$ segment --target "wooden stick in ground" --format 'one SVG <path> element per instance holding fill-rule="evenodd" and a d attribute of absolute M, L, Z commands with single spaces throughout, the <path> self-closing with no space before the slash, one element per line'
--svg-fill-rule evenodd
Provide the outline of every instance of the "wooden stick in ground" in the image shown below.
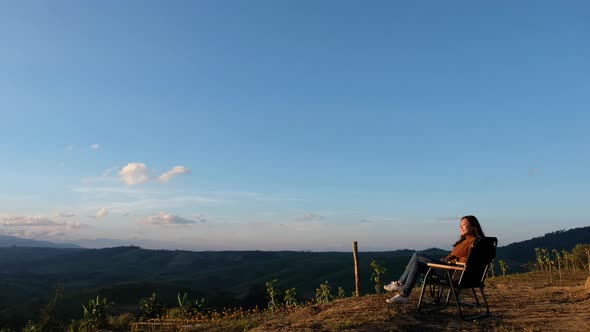
<path fill-rule="evenodd" d="M 358 252 L 357 241 L 353 241 L 353 250 L 354 264 L 355 280 L 356 296 L 360 298 L 360 282 L 359 269 L 358 256 Z"/>

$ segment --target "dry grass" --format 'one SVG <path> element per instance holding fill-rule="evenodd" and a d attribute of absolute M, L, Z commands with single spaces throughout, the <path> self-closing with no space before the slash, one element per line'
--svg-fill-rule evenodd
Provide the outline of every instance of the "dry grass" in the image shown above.
<path fill-rule="evenodd" d="M 535 272 L 488 279 L 486 291 L 492 316 L 471 322 L 465 322 L 460 319 L 456 307 L 452 306 L 440 312 L 424 314 L 418 314 L 416 310 L 418 294 L 414 293 L 409 305 L 390 305 L 385 303 L 386 295 L 372 295 L 359 298 L 349 298 L 322 305 L 314 305 L 287 316 L 266 322 L 253 331 L 433 331 L 587 331 L 590 327 L 590 290 L 584 286 L 587 275 L 580 273 L 576 276 L 568 275 L 562 282 L 556 281 L 549 283 L 548 274 Z"/>
<path fill-rule="evenodd" d="M 358 298 L 345 298 L 325 304 L 309 305 L 293 312 L 284 312 L 272 317 L 266 312 L 253 315 L 232 317 L 214 322 L 184 326 L 180 331 L 272 331 L 280 332 L 299 331 L 357 331 L 366 332 L 389 331 L 521 331 L 587 331 L 590 327 L 590 288 L 585 285 L 587 274 L 580 273 L 576 276 L 569 274 L 560 283 L 557 279 L 551 284 L 546 273 L 535 272 L 488 279 L 486 290 L 492 316 L 471 322 L 462 321 L 454 304 L 440 312 L 419 314 L 416 309 L 418 292 L 413 293 L 409 305 L 391 305 L 384 302 L 388 295 L 371 295 Z"/>

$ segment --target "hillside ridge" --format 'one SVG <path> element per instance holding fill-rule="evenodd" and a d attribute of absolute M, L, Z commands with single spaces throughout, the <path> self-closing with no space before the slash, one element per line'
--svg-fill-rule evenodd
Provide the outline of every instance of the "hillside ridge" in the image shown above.
<path fill-rule="evenodd" d="M 384 302 L 389 295 L 372 295 L 336 300 L 327 304 L 313 305 L 283 317 L 271 319 L 251 331 L 260 332 L 321 331 L 443 331 L 587 331 L 590 326 L 590 278 L 587 273 L 566 274 L 561 282 L 556 280 L 550 282 L 547 272 L 532 272 L 502 277 L 490 278 L 486 281 L 486 295 L 490 308 L 491 316 L 472 321 L 462 321 L 453 302 L 445 310 L 427 313 L 418 313 L 416 309 L 419 291 L 415 290 L 410 299 L 410 303 L 406 305 L 392 305 Z M 469 292 L 465 291 L 464 297 L 468 298 Z"/>

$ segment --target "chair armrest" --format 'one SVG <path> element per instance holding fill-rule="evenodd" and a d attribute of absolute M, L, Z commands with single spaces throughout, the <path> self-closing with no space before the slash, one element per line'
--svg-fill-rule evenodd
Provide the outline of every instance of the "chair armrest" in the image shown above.
<path fill-rule="evenodd" d="M 466 263 L 462 262 L 457 262 L 455 264 L 460 266 L 464 266 L 463 267 L 467 264 Z"/>
<path fill-rule="evenodd" d="M 448 269 L 453 270 L 458 270 L 462 271 L 466 269 L 465 268 L 464 266 L 450 265 L 441 264 L 433 263 L 427 263 L 427 266 L 434 268 Z"/>

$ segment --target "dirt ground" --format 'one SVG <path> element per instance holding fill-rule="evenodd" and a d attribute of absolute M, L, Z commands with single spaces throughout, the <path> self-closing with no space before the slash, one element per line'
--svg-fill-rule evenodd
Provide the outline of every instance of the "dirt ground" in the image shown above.
<path fill-rule="evenodd" d="M 406 305 L 391 305 L 384 302 L 388 295 L 374 295 L 338 300 L 325 304 L 308 307 L 286 316 L 269 321 L 258 327 L 253 331 L 362 331 L 366 332 L 381 331 L 584 331 L 590 330 L 590 281 L 586 282 L 588 274 L 579 272 L 574 276 L 569 272 L 560 282 L 558 276 L 553 275 L 553 282 L 549 282 L 549 273 L 535 272 L 487 279 L 485 292 L 490 305 L 491 317 L 482 318 L 471 322 L 465 322 L 460 319 L 457 309 L 453 302 L 448 308 L 441 311 L 428 313 L 418 313 L 416 309 L 419 295 L 418 290 L 412 294 L 410 303 Z"/>

